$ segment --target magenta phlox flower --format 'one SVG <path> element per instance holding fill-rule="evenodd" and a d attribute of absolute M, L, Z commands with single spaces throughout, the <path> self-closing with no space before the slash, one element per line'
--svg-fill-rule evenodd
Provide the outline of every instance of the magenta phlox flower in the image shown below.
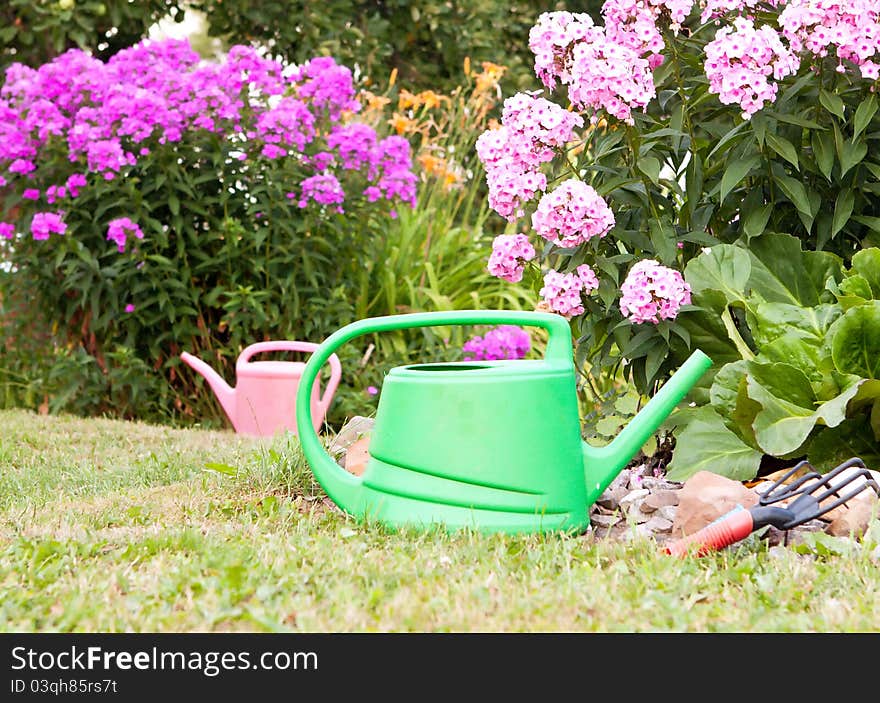
<path fill-rule="evenodd" d="M 544 286 L 540 289 L 539 294 L 544 304 L 551 310 L 568 319 L 584 313 L 583 296 L 588 295 L 599 287 L 598 278 L 593 270 L 586 264 L 582 264 L 572 273 L 562 273 L 552 269 L 545 274 L 543 278 Z"/>
<path fill-rule="evenodd" d="M 529 333 L 517 325 L 500 325 L 490 330 L 483 336 L 475 335 L 463 344 L 464 361 L 485 360 L 512 360 L 524 358 L 531 348 L 531 341 Z"/>
<path fill-rule="evenodd" d="M 13 224 L 5 222 L 0 222 L 0 237 L 7 239 L 12 239 L 15 235 L 15 227 Z"/>
<path fill-rule="evenodd" d="M 144 235 L 139 225 L 135 223 L 128 217 L 122 217 L 110 221 L 108 227 L 106 239 L 115 242 L 120 253 L 124 253 L 129 233 L 138 239 L 143 239 Z"/>
<path fill-rule="evenodd" d="M 301 195 L 297 204 L 301 208 L 307 207 L 310 200 L 321 205 L 337 205 L 336 211 L 342 212 L 341 204 L 345 201 L 345 193 L 342 186 L 334 174 L 327 173 L 312 176 L 303 180 L 301 184 Z"/>
<path fill-rule="evenodd" d="M 31 233 L 34 240 L 47 240 L 52 233 L 64 234 L 67 228 L 60 214 L 51 212 L 38 212 L 33 215 L 31 225 Z"/>
<path fill-rule="evenodd" d="M 616 224 L 613 213 L 607 204 L 591 186 L 577 179 L 568 179 L 552 191 L 542 196 L 532 217 L 533 228 L 543 238 L 565 248 L 575 247 L 585 243 L 594 237 L 603 237 Z"/>
<path fill-rule="evenodd" d="M 22 198 L 35 201 L 39 199 L 41 194 L 39 189 L 31 188 L 26 188 L 22 193 Z"/>
<path fill-rule="evenodd" d="M 520 233 L 511 235 L 499 235 L 494 238 L 492 252 L 488 260 L 487 269 L 492 275 L 514 283 L 521 281 L 523 276 L 525 263 L 535 258 L 536 251 L 525 234 Z"/>
<path fill-rule="evenodd" d="M 308 61 L 291 75 L 290 79 L 296 86 L 296 93 L 300 99 L 309 101 L 319 111 L 326 111 L 331 120 L 339 120 L 343 111 L 356 112 L 360 110 L 360 105 L 355 98 L 355 92 L 351 71 L 345 66 L 340 65 L 331 57 L 317 57 Z"/>
<path fill-rule="evenodd" d="M 623 315 L 635 323 L 651 322 L 657 324 L 663 319 L 675 319 L 681 306 L 691 304 L 691 289 L 679 271 L 660 265 L 657 261 L 645 259 L 638 262 L 631 268 L 621 287 L 620 308 Z"/>

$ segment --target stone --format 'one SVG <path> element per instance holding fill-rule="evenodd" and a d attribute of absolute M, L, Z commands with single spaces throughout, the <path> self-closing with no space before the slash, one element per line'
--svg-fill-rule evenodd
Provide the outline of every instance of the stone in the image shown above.
<path fill-rule="evenodd" d="M 370 456 L 368 450 L 371 435 L 367 434 L 354 442 L 348 449 L 345 455 L 344 469 L 349 472 L 358 476 L 362 475 L 365 469 Z"/>
<path fill-rule="evenodd" d="M 677 512 L 677 505 L 664 505 L 657 509 L 655 515 L 659 516 L 674 523 Z"/>
<path fill-rule="evenodd" d="M 651 492 L 647 489 L 638 489 L 629 492 L 620 499 L 620 503 L 621 507 L 628 508 L 636 507 L 640 501 L 646 498 Z"/>
<path fill-rule="evenodd" d="M 595 527 L 608 528 L 612 527 L 621 521 L 622 518 L 617 514 L 613 515 L 593 514 L 590 517 L 590 523 Z"/>
<path fill-rule="evenodd" d="M 844 509 L 828 524 L 824 531 L 830 535 L 844 537 L 853 536 L 859 538 L 864 534 L 872 518 L 876 513 L 878 501 L 876 494 L 870 490 L 864 490 L 834 510 Z"/>
<path fill-rule="evenodd" d="M 662 490 L 653 490 L 645 499 L 641 509 L 647 512 L 657 510 L 662 507 L 669 506 L 677 506 L 680 499 L 679 494 L 679 490 Z"/>
<path fill-rule="evenodd" d="M 616 510 L 620 505 L 620 500 L 627 492 L 625 488 L 621 487 L 609 487 L 599 496 L 595 504 L 609 510 Z"/>
<path fill-rule="evenodd" d="M 671 533 L 673 522 L 659 516 L 652 516 L 644 525 L 654 533 L 659 533 L 666 534 Z"/>
<path fill-rule="evenodd" d="M 712 472 L 701 470 L 689 478 L 678 493 L 679 500 L 672 532 L 676 537 L 693 534 L 710 523 L 737 507 L 750 508 L 758 503 L 758 495 L 738 481 L 733 480 Z"/>

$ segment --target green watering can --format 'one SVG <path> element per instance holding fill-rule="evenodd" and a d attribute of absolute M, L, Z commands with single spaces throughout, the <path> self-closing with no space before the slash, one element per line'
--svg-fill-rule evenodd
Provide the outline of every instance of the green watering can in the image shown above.
<path fill-rule="evenodd" d="M 562 316 L 536 312 L 466 310 L 406 314 L 369 318 L 352 323 L 330 335 L 312 354 L 304 367 L 296 401 L 297 423 L 302 450 L 320 484 L 337 505 L 355 517 L 394 526 L 472 528 L 484 532 L 516 533 L 584 530 L 589 526 L 589 508 L 713 363 L 702 351 L 697 350 L 610 444 L 598 448 L 582 441 L 570 325 Z M 408 328 L 470 324 L 505 324 L 540 327 L 549 333 L 544 359 L 414 364 L 393 368 L 384 380 L 369 446 L 369 458 L 361 476 L 355 476 L 338 465 L 325 451 L 313 425 L 309 392 L 322 366 L 339 346 L 360 335 Z"/>

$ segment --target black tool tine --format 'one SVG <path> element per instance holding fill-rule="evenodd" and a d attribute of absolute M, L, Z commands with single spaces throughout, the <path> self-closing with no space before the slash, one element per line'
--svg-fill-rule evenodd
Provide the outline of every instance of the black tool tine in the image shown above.
<path fill-rule="evenodd" d="M 759 501 L 761 505 L 766 505 L 787 499 L 798 493 L 801 486 L 807 481 L 822 477 L 807 460 L 803 460 L 790 469 L 772 484 L 769 489 L 761 494 Z M 787 479 L 805 467 L 809 467 L 810 471 L 790 484 L 784 484 Z"/>
<path fill-rule="evenodd" d="M 796 501 L 789 507 L 795 515 L 794 519 L 785 525 L 782 529 L 790 529 L 822 515 L 845 503 L 866 489 L 871 487 L 880 497 L 880 486 L 872 479 L 868 479 L 845 495 L 840 497 L 836 500 L 823 506 L 817 498 L 803 493 L 801 498 L 809 500 L 799 506 Z"/>

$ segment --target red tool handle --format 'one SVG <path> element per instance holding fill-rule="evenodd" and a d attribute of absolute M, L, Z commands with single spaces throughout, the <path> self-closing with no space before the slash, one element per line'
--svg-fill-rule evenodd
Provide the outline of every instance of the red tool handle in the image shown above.
<path fill-rule="evenodd" d="M 743 539 L 753 531 L 754 525 L 753 518 L 749 510 L 743 509 L 737 509 L 726 516 L 708 525 L 695 533 L 674 541 L 666 546 L 665 551 L 675 556 L 684 556 L 692 553 L 692 546 L 697 545 L 693 553 L 697 556 L 703 556 L 713 549 L 720 549 Z"/>

